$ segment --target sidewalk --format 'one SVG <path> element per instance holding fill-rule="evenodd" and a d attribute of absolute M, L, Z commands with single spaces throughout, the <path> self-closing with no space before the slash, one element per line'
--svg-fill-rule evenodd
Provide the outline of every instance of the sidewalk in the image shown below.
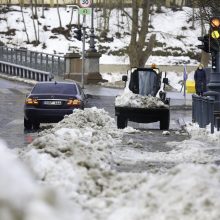
<path fill-rule="evenodd" d="M 167 97 L 170 98 L 170 104 L 171 108 L 173 106 L 179 107 L 178 106 L 180 107 L 183 106 L 190 108 L 192 107 L 192 94 L 186 94 L 185 98 L 184 95 L 184 94 L 180 92 L 167 92 Z"/>

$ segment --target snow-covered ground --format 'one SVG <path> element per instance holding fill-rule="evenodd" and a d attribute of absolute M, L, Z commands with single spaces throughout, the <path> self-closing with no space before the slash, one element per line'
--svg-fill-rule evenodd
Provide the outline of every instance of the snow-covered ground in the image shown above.
<path fill-rule="evenodd" d="M 155 51 L 170 52 L 175 53 L 175 56 L 151 56 L 147 62 L 147 64 L 156 63 L 159 65 L 173 65 L 186 63 L 190 65 L 196 65 L 198 62 L 189 58 L 187 52 L 193 52 L 197 53 L 200 52 L 196 47 L 199 43 L 197 37 L 201 35 L 201 30 L 197 27 L 195 30 L 191 29 L 192 23 L 188 21 L 189 19 L 189 15 L 193 10 L 190 8 L 184 7 L 182 11 L 173 11 L 170 9 L 162 8 L 163 12 L 158 14 L 154 12 L 151 16 L 151 24 L 150 33 L 156 33 L 156 41 L 161 44 L 154 49 Z M 41 18 L 42 12 L 42 7 L 37 8 L 38 14 L 39 26 L 36 25 L 38 31 L 39 27 L 39 39 L 41 43 L 36 48 L 31 44 L 26 44 L 27 38 L 24 29 L 24 25 L 22 21 L 22 14 L 19 6 L 11 6 L 11 11 L 0 14 L 0 40 L 8 46 L 19 47 L 26 47 L 26 48 L 47 53 L 66 54 L 71 46 L 77 52 L 81 52 L 82 48 L 82 42 L 77 40 L 73 37 L 75 28 L 72 29 L 71 35 L 68 40 L 62 35 L 51 32 L 53 28 L 58 28 L 60 25 L 56 8 L 49 8 L 44 11 L 45 18 Z M 116 10 L 112 10 L 110 17 L 109 24 L 110 29 L 108 35 L 109 38 L 113 37 L 114 42 L 98 42 L 96 39 L 96 48 L 100 49 L 104 47 L 108 49 L 104 52 L 100 60 L 100 64 L 128 64 L 129 61 L 127 56 L 115 56 L 111 55 L 111 51 L 116 51 L 128 46 L 130 39 L 130 35 L 127 35 L 131 28 L 131 24 L 130 20 L 123 16 Z M 77 10 L 74 10 L 72 22 L 71 19 L 71 9 L 66 7 L 59 8 L 61 19 L 61 23 L 64 28 L 71 23 L 71 24 L 78 25 L 78 15 Z M 26 7 L 23 9 L 24 13 L 24 20 L 26 24 L 28 36 L 31 42 L 35 40 L 33 21 L 31 17 L 31 9 Z M 97 29 L 100 29 L 100 24 L 102 23 L 101 12 L 95 10 L 94 15 L 94 20 L 95 34 L 99 36 L 100 34 Z M 91 16 L 86 16 L 86 31 L 88 35 L 86 42 L 86 51 L 89 47 L 89 38 L 91 23 Z M 15 35 L 12 34 L 8 36 L 3 33 L 15 28 Z M 116 37 L 117 32 L 121 32 L 121 38 Z M 128 14 L 132 11 L 127 8 Z M 82 22 L 82 18 L 80 18 L 80 23 Z"/>

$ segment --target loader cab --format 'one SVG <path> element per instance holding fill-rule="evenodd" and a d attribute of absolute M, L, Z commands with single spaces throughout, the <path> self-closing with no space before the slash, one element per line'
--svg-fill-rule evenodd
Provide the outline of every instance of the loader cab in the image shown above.
<path fill-rule="evenodd" d="M 129 89 L 133 92 L 133 93 L 138 94 L 145 96 L 150 95 L 155 97 L 159 90 L 161 85 L 161 74 L 155 71 L 157 70 L 150 68 L 133 68 L 130 73 Z"/>

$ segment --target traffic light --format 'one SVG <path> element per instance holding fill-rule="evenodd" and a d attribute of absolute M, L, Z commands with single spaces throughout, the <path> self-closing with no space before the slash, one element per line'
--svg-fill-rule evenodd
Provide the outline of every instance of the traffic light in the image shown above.
<path fill-rule="evenodd" d="M 78 28 L 78 29 L 74 31 L 75 35 L 74 37 L 78 40 L 81 41 L 82 39 L 82 33 L 81 28 Z"/>
<path fill-rule="evenodd" d="M 210 30 L 209 34 L 210 40 L 210 50 L 213 52 L 219 52 L 220 50 L 220 17 L 214 17 L 210 19 Z"/>
<path fill-rule="evenodd" d="M 207 53 L 211 52 L 210 51 L 209 38 L 209 36 L 207 35 L 202 36 L 204 37 L 198 37 L 198 40 L 202 42 L 202 45 L 201 45 L 196 46 L 200 49 L 201 49 Z"/>

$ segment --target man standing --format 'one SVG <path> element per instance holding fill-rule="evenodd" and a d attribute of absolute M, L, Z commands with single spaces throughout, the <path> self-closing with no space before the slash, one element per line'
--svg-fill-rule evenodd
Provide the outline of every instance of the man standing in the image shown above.
<path fill-rule="evenodd" d="M 194 74 L 195 86 L 197 96 L 198 95 L 203 96 L 203 94 L 206 90 L 206 74 L 204 68 L 203 69 L 203 64 L 199 64 L 199 65 L 197 69 Z"/>

